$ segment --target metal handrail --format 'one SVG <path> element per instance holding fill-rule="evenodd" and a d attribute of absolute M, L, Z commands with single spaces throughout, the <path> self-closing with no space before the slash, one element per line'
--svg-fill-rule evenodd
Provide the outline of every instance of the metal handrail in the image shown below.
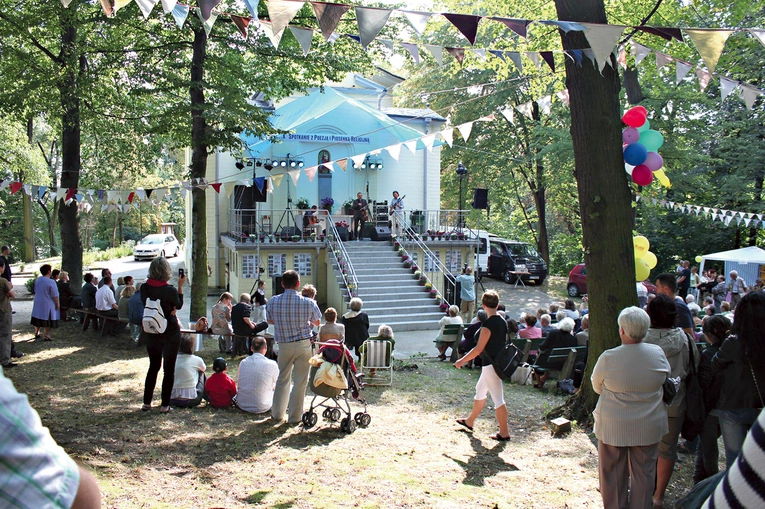
<path fill-rule="evenodd" d="M 353 265 L 336 228 L 335 223 L 330 213 L 327 213 L 327 244 L 333 255 L 335 261 L 342 276 L 345 287 L 348 292 L 349 298 L 351 298 L 358 294 L 359 287 L 358 280 Z M 345 267 L 346 273 L 342 272 Z"/>

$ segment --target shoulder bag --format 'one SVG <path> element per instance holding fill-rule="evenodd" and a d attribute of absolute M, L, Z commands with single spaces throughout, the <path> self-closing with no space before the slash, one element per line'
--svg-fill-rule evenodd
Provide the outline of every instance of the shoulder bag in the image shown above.
<path fill-rule="evenodd" d="M 683 438 L 689 441 L 693 440 L 700 434 L 703 427 L 706 416 L 702 391 L 699 379 L 695 360 L 696 346 L 692 339 L 686 333 L 689 349 L 690 370 L 684 381 L 686 390 L 685 393 L 686 406 L 685 417 L 681 430 L 681 434 Z"/>

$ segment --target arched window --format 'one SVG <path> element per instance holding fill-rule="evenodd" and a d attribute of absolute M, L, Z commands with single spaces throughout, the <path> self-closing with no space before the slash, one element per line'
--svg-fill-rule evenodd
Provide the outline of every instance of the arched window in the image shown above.
<path fill-rule="evenodd" d="M 322 174 L 330 174 L 330 168 L 323 163 L 331 162 L 331 156 L 329 150 L 321 150 L 318 155 L 319 173 Z"/>

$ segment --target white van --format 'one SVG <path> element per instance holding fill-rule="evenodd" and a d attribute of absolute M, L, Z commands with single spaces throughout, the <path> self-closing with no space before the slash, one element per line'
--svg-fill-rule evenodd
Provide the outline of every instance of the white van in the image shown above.
<path fill-rule="evenodd" d="M 497 279 L 501 279 L 508 283 L 515 283 L 519 276 L 525 284 L 532 284 L 541 285 L 549 273 L 545 262 L 539 255 L 534 246 L 528 243 L 504 239 L 486 231 L 478 230 L 478 246 L 475 251 L 474 268 L 482 274 L 486 274 Z"/>

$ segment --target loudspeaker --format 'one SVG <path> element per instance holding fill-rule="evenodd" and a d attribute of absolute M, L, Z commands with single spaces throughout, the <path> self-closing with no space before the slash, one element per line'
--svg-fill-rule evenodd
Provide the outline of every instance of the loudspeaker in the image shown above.
<path fill-rule="evenodd" d="M 341 240 L 345 242 L 349 241 L 350 235 L 348 228 L 344 227 L 336 227 L 339 236 Z"/>
<path fill-rule="evenodd" d="M 252 201 L 258 203 L 263 203 L 267 202 L 268 180 L 266 179 L 263 183 L 262 190 L 258 189 L 258 185 L 255 183 L 253 178 L 254 185 L 250 187 L 252 191 Z"/>
<path fill-rule="evenodd" d="M 484 188 L 474 188 L 474 196 L 472 206 L 475 209 L 488 209 L 488 190 Z"/>
<path fill-rule="evenodd" d="M 370 239 L 373 241 L 386 241 L 391 239 L 391 230 L 387 227 L 383 227 L 377 226 L 372 230 Z"/>

